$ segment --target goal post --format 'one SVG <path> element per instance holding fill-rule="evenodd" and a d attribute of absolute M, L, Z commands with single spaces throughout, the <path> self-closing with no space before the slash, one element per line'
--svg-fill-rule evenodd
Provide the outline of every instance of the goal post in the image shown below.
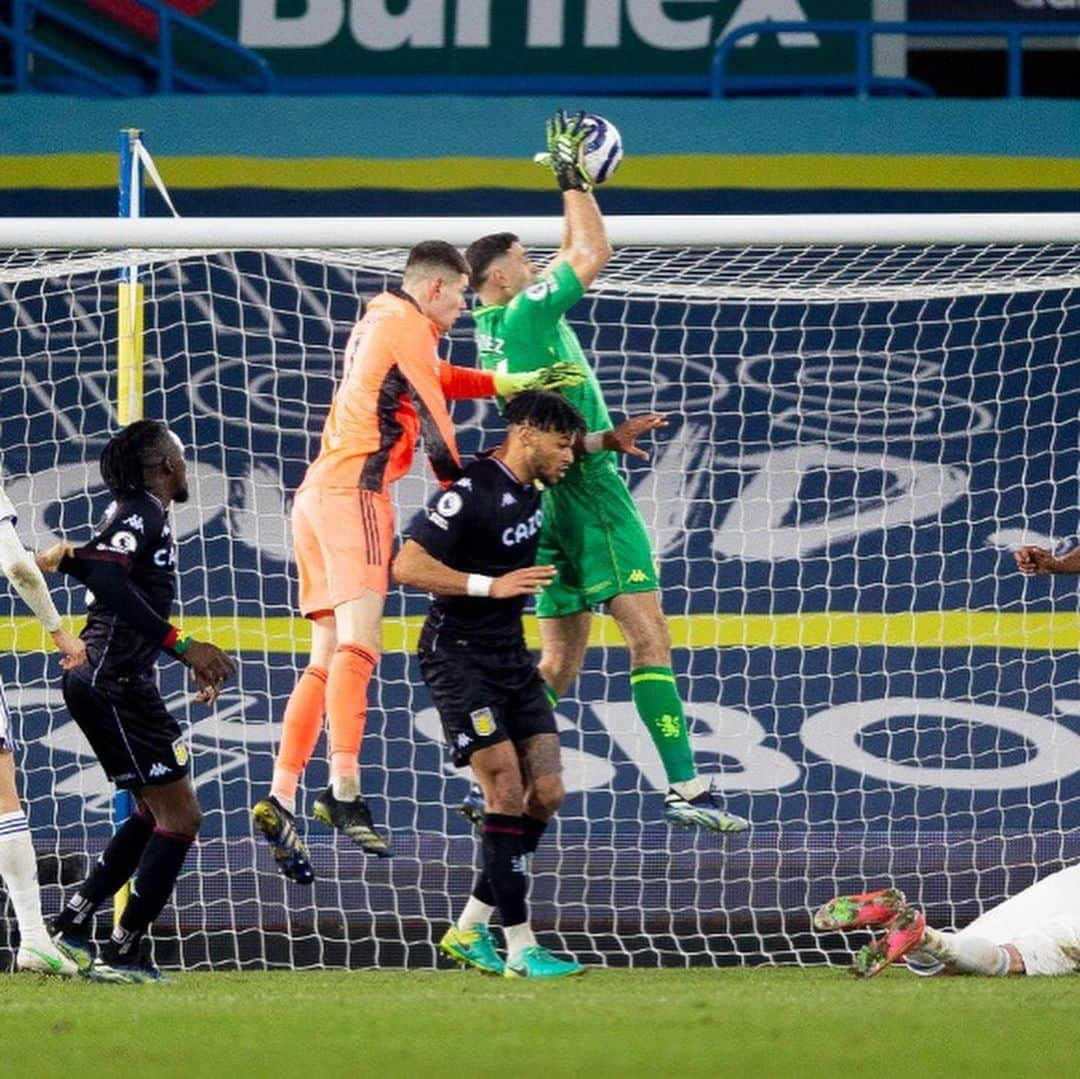
<path fill-rule="evenodd" d="M 1024 541 L 1065 550 L 1080 532 L 1080 214 L 608 217 L 614 258 L 570 316 L 616 415 L 656 409 L 671 416 L 648 465 L 628 462 L 626 475 L 655 541 L 678 678 L 700 767 L 753 828 L 729 838 L 671 831 L 660 821 L 664 774 L 630 700 L 626 651 L 608 617 L 597 617 L 581 678 L 558 707 L 568 801 L 534 859 L 533 909 L 542 939 L 593 963 L 639 966 L 832 961 L 842 942 L 810 932 L 809 911 L 835 894 L 896 882 L 940 924 L 958 924 L 1080 853 L 1080 636 L 1073 578 L 1022 578 L 1010 552 Z M 178 600 L 184 627 L 240 655 L 240 674 L 213 711 L 196 704 L 178 666 L 162 663 L 163 693 L 188 730 L 205 829 L 155 934 L 159 962 L 194 966 L 436 965 L 435 942 L 472 884 L 475 840 L 454 810 L 468 783 L 450 766 L 412 653 L 425 597 L 391 592 L 362 759 L 362 788 L 395 842 L 392 859 L 369 860 L 310 821 L 310 801 L 327 780 L 321 743 L 298 800 L 318 879 L 309 891 L 283 882 L 250 827 L 250 806 L 267 791 L 286 695 L 306 662 L 307 628 L 296 616 L 287 506 L 317 445 L 344 342 L 364 299 L 398 281 L 408 245 L 437 236 L 462 245 L 487 232 L 515 230 L 528 245 L 557 246 L 560 218 L 69 220 L 0 218 L 0 402 L 4 477 L 27 542 L 83 538 L 106 501 L 94 465 L 104 439 L 116 426 L 117 268 L 136 260 L 143 269 L 144 415 L 169 421 L 188 447 L 192 501 L 173 510 L 180 555 Z M 0 670 L 23 728 L 25 790 L 38 851 L 99 851 L 109 834 L 109 788 L 60 701 L 54 665 L 33 651 L 15 606 L 0 619 Z M 502 426 L 491 402 L 457 402 L 453 414 L 466 454 L 498 438 Z M 398 529 L 404 529 L 434 486 L 420 466 L 395 488 Z M 469 366 L 475 357 L 467 315 L 450 334 L 443 354 Z M 82 590 L 68 590 L 68 610 L 84 610 Z"/>

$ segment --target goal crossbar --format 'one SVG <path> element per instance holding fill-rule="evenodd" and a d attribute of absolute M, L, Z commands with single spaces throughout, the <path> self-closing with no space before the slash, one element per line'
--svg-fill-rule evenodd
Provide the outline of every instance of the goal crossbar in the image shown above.
<path fill-rule="evenodd" d="M 463 245 L 488 232 L 513 231 L 524 243 L 557 247 L 562 237 L 562 218 L 557 216 L 477 217 L 447 217 L 135 218 L 12 217 L 0 220 L 0 248 L 115 249 L 162 246 L 175 248 L 258 249 L 301 246 L 334 249 L 381 246 L 405 246 L 434 237 Z M 1080 242 L 1080 213 L 993 213 L 925 214 L 701 215 L 610 215 L 605 218 L 610 241 L 616 246 L 646 245 L 659 247 L 773 245 L 882 245 L 1031 244 Z"/>

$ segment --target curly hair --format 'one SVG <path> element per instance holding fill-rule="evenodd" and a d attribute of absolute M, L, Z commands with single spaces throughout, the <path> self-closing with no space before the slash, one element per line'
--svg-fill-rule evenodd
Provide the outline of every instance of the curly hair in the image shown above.
<path fill-rule="evenodd" d="M 585 421 L 579 411 L 565 398 L 557 393 L 538 390 L 520 392 L 508 400 L 503 414 L 506 425 L 527 425 L 542 431 L 551 431 L 572 436 L 585 434 L 587 429 Z"/>
<path fill-rule="evenodd" d="M 110 437 L 101 453 L 99 465 L 102 480 L 113 495 L 118 497 L 145 488 L 145 469 L 153 463 L 153 457 L 161 452 L 162 447 L 169 435 L 169 428 L 159 420 L 139 420 L 128 425 Z"/>

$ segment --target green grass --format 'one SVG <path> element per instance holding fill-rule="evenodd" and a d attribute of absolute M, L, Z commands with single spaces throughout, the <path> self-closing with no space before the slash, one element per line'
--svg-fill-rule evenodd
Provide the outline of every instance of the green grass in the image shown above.
<path fill-rule="evenodd" d="M 1005 1076 L 1071 1074 L 1076 1064 L 1076 1017 L 1080 1009 L 1080 978 L 921 979 L 893 970 L 870 982 L 856 982 L 837 970 L 758 969 L 743 970 L 589 971 L 585 977 L 562 983 L 526 983 L 484 977 L 474 972 L 195 973 L 174 975 L 170 985 L 108 986 L 24 976 L 0 977 L 0 1071 L 7 1079 L 141 1075 L 149 1077 L 249 1076 L 389 1077 L 492 1076 L 674 1077 L 843 1076 L 871 1079 L 894 1075 Z"/>

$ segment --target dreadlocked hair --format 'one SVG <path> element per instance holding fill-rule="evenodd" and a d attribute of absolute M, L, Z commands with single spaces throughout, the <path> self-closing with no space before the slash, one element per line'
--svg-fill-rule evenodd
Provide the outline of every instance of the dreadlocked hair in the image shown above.
<path fill-rule="evenodd" d="M 168 428 L 164 423 L 154 420 L 139 420 L 128 425 L 109 438 L 100 456 L 99 466 L 102 480 L 113 495 L 119 497 L 145 488 L 145 468 L 151 461 L 154 451 L 168 435 Z"/>
<path fill-rule="evenodd" d="M 550 431 L 572 436 L 585 434 L 587 429 L 585 421 L 579 411 L 565 398 L 558 393 L 536 390 L 532 390 L 519 393 L 510 398 L 504 409 L 504 420 L 509 425 L 527 425 L 539 430 Z"/>

